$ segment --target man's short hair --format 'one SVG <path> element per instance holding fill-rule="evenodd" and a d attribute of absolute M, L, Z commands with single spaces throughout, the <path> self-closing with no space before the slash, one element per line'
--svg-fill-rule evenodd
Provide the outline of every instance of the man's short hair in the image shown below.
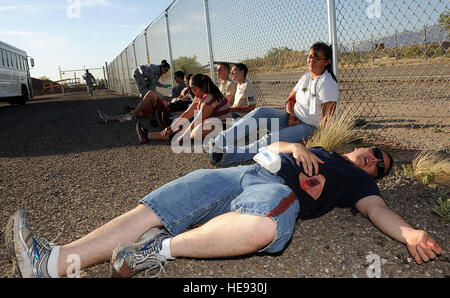
<path fill-rule="evenodd" d="M 176 71 L 174 74 L 175 78 L 179 77 L 180 78 L 184 78 L 184 72 L 182 71 Z"/>
<path fill-rule="evenodd" d="M 239 70 L 243 70 L 244 72 L 244 77 L 246 77 L 248 72 L 248 69 L 246 65 L 242 63 L 238 63 L 233 66 L 237 67 Z"/>
<path fill-rule="evenodd" d="M 219 61 L 218 66 L 222 66 L 229 71 L 231 70 L 231 67 L 229 63 L 225 62 L 220 62 Z"/>

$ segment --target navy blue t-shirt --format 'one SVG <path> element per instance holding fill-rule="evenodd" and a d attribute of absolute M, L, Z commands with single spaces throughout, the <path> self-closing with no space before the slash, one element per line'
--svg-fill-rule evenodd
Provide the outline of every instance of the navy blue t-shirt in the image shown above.
<path fill-rule="evenodd" d="M 319 174 L 309 177 L 304 173 L 301 164 L 298 166 L 294 157 L 290 154 L 280 153 L 281 161 L 281 168 L 277 175 L 284 179 L 286 183 L 296 195 L 300 203 L 300 209 L 299 218 L 306 219 L 317 218 L 329 212 L 335 207 L 345 208 L 354 206 L 358 200 L 371 195 L 380 195 L 378 187 L 373 177 L 335 152 L 329 152 L 321 147 L 308 148 L 312 152 L 324 162 L 324 164 L 319 164 Z"/>

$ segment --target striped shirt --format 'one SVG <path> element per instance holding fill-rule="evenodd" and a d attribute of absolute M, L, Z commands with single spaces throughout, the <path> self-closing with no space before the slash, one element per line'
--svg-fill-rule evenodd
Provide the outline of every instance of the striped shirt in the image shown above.
<path fill-rule="evenodd" d="M 215 100 L 211 94 L 205 94 L 200 98 L 195 97 L 193 104 L 197 105 L 196 106 L 196 110 L 201 110 L 205 105 L 213 107 L 213 111 L 212 112 L 207 118 L 217 118 L 223 121 L 224 122 L 226 118 L 232 118 L 230 108 L 230 106 L 226 98 L 224 97 L 219 101 L 220 100 Z"/>

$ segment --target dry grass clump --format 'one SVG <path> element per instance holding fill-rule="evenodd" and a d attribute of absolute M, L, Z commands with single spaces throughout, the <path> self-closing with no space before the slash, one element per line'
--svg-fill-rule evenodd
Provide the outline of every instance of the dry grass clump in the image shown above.
<path fill-rule="evenodd" d="M 413 159 L 412 164 L 412 175 L 427 185 L 433 184 L 435 183 L 443 185 L 450 186 L 450 159 L 446 156 L 441 156 L 438 152 L 434 151 L 424 150 Z"/>
<path fill-rule="evenodd" d="M 312 136 L 306 140 L 305 145 L 308 148 L 318 146 L 322 147 L 328 151 L 334 151 L 340 153 L 346 152 L 353 147 L 352 144 L 362 139 L 355 127 L 354 117 L 350 114 L 351 109 L 347 109 L 340 113 L 336 112 L 333 116 L 329 116 L 324 126 L 318 128 Z"/>

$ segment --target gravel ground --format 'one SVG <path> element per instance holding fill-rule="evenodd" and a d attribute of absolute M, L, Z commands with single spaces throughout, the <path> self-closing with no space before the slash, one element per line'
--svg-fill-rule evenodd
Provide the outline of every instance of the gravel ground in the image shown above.
<path fill-rule="evenodd" d="M 138 144 L 133 122 L 124 124 L 114 123 L 102 124 L 97 119 L 95 110 L 99 109 L 112 114 L 121 112 L 127 99 L 104 92 L 91 98 L 81 94 L 38 98 L 23 106 L 11 106 L 0 103 L 0 196 L 1 204 L 0 225 L 4 228 L 10 215 L 20 208 L 26 208 L 30 224 L 37 234 L 62 245 L 77 239 L 110 220 L 136 206 L 139 199 L 151 191 L 168 182 L 199 168 L 212 168 L 206 154 L 173 154 L 168 143 L 158 143 L 142 146 Z M 435 260 L 419 266 L 409 256 L 406 246 L 386 236 L 359 214 L 354 215 L 347 209 L 337 209 L 318 219 L 297 222 L 293 238 L 284 251 L 279 255 L 254 254 L 242 257 L 210 260 L 178 259 L 165 265 L 165 273 L 158 277 L 218 277 L 222 278 L 237 277 L 367 277 L 379 256 L 381 277 L 445 277 L 450 275 L 449 256 L 449 228 L 431 210 L 436 204 L 439 192 L 402 176 L 391 175 L 379 183 L 382 194 L 390 208 L 399 213 L 413 226 L 426 230 L 443 247 L 443 254 Z M 4 245 L 4 230 L 0 235 L 0 277 L 11 277 L 13 266 Z M 109 277 L 109 262 L 84 269 L 81 277 Z M 395 158 L 400 164 L 411 160 L 413 151 L 392 150 Z M 148 120 L 143 120 L 144 124 L 149 127 Z M 136 277 L 147 277 L 142 273 Z"/>

